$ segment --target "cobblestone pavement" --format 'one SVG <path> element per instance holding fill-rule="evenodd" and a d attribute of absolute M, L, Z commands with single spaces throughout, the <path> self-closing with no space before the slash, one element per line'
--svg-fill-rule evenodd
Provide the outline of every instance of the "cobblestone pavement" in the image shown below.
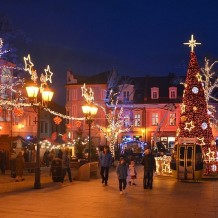
<path fill-rule="evenodd" d="M 17 183 L 7 175 L 0 175 L 0 218 L 21 218 L 26 217 L 30 218 L 41 217 L 81 218 L 85 217 L 96 218 L 130 218 L 134 217 L 139 218 L 160 218 L 164 217 L 171 218 L 190 218 L 194 217 L 203 218 L 218 218 L 218 184 L 217 180 L 203 180 L 197 183 L 191 182 L 179 182 L 169 176 L 158 176 L 154 177 L 154 186 L 152 190 L 144 190 L 142 186 L 143 169 L 139 165 L 138 172 L 137 186 L 128 186 L 125 194 L 120 195 L 118 189 L 118 183 L 116 175 L 112 167 L 109 180 L 109 186 L 103 187 L 100 179 L 93 179 L 88 182 L 74 181 L 71 183 L 66 179 L 63 185 L 59 183 L 52 183 L 48 170 L 42 170 L 42 184 L 43 188 L 38 190 L 33 190 L 33 175 L 25 175 L 25 181 Z"/>

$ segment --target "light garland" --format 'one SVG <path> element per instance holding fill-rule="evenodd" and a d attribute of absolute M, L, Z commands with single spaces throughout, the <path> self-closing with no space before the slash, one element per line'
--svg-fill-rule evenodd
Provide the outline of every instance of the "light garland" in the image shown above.
<path fill-rule="evenodd" d="M 84 120 L 85 120 L 84 116 L 83 118 L 77 118 L 65 115 L 58 112 L 52 110 L 48 108 L 43 108 L 44 110 L 49 112 L 49 113 L 60 117 L 64 119 L 73 120 L 81 120 L 79 121 Z"/>

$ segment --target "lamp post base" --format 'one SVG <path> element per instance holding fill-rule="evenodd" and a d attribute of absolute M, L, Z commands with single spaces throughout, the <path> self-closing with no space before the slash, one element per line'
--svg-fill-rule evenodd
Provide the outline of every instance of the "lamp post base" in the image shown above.
<path fill-rule="evenodd" d="M 34 189 L 41 189 L 40 176 L 40 168 L 35 168 L 35 176 Z"/>

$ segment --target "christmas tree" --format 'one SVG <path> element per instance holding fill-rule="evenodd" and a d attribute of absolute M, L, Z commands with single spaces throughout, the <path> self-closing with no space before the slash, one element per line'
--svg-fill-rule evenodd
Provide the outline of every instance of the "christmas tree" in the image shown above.
<path fill-rule="evenodd" d="M 194 50 L 194 46 L 201 43 L 196 43 L 192 34 L 192 39 L 187 43 L 191 48 L 190 59 L 185 85 L 184 83 L 185 88 L 183 92 L 183 102 L 181 106 L 181 110 L 180 121 L 179 126 L 177 130 L 177 140 L 180 138 L 196 138 L 196 143 L 201 145 L 205 154 L 212 150 L 214 155 L 216 149 L 212 132 L 212 129 L 210 125 L 208 111 L 208 107 L 207 102 L 205 96 L 205 91 L 203 82 L 200 74 L 200 70 Z M 211 158 L 207 154 L 205 159 Z"/>

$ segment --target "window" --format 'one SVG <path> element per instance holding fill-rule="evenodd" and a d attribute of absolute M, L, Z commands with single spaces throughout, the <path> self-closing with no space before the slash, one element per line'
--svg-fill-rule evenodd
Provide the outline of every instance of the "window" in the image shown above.
<path fill-rule="evenodd" d="M 45 122 L 45 133 L 48 133 L 48 124 L 49 123 Z"/>
<path fill-rule="evenodd" d="M 69 111 L 66 111 L 66 116 L 69 116 Z M 66 119 L 66 124 L 69 124 L 69 119 Z"/>
<path fill-rule="evenodd" d="M 72 100 L 77 100 L 77 91 L 78 90 L 74 89 L 72 91 Z"/>
<path fill-rule="evenodd" d="M 123 97 L 124 101 L 129 101 L 129 91 L 125 91 L 122 93 L 124 93 Z"/>
<path fill-rule="evenodd" d="M 66 97 L 66 101 L 69 101 L 69 89 L 67 89 Z"/>
<path fill-rule="evenodd" d="M 124 127 L 129 127 L 130 125 L 130 117 L 129 116 L 125 116 L 124 119 Z"/>
<path fill-rule="evenodd" d="M 101 98 L 103 101 L 106 97 L 106 91 L 103 89 L 101 89 Z"/>
<path fill-rule="evenodd" d="M 158 113 L 152 113 L 152 125 L 158 125 Z"/>
<path fill-rule="evenodd" d="M 176 124 L 176 113 L 170 113 L 169 122 L 170 127 L 171 126 L 175 126 Z"/>
<path fill-rule="evenodd" d="M 170 99 L 174 99 L 177 98 L 177 87 L 169 87 L 169 97 Z"/>
<path fill-rule="evenodd" d="M 72 115 L 73 117 L 77 117 L 77 105 L 72 105 Z"/>
<path fill-rule="evenodd" d="M 141 126 L 141 115 L 139 114 L 135 114 L 134 117 L 134 126 Z"/>
<path fill-rule="evenodd" d="M 151 88 L 151 99 L 159 99 L 159 88 L 155 87 Z"/>

